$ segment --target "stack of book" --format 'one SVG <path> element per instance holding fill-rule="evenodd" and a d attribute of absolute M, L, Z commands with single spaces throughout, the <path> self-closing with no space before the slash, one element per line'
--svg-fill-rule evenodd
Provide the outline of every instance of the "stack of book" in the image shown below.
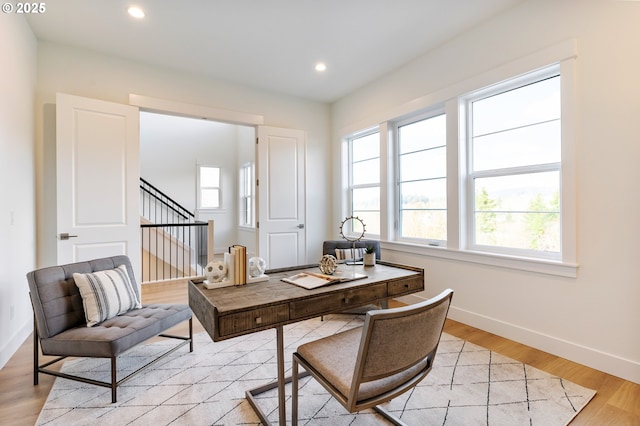
<path fill-rule="evenodd" d="M 224 254 L 224 260 L 227 266 L 227 281 L 236 285 L 247 284 L 247 256 L 246 247 L 241 245 L 234 245 L 229 248 L 229 252 Z"/>

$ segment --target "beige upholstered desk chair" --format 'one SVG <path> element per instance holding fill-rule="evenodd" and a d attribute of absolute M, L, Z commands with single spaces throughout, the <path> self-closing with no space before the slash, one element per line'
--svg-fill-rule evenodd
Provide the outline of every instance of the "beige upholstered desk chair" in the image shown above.
<path fill-rule="evenodd" d="M 453 294 L 449 288 L 436 297 L 420 303 L 392 309 L 368 311 L 363 326 L 301 345 L 293 355 L 292 376 L 292 424 L 296 426 L 298 417 L 298 370 L 300 365 L 323 386 L 351 413 L 372 407 L 396 425 L 404 425 L 401 421 L 378 405 L 388 401 L 417 385 L 431 370 Z"/>

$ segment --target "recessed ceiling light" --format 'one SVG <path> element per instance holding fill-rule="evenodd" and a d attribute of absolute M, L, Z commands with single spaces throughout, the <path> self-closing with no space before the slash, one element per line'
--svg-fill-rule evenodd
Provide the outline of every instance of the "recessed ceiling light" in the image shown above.
<path fill-rule="evenodd" d="M 317 63 L 315 66 L 315 70 L 319 72 L 322 72 L 326 70 L 327 68 L 325 64 L 323 63 Z"/>
<path fill-rule="evenodd" d="M 141 19 L 145 17 L 145 15 L 144 11 L 140 8 L 135 6 L 131 6 L 130 8 L 129 6 L 128 12 L 130 15 L 136 18 Z"/>

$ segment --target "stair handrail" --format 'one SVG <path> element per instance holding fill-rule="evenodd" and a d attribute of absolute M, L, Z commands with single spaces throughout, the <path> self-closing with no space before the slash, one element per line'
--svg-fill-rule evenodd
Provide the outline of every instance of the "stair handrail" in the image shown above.
<path fill-rule="evenodd" d="M 140 177 L 141 184 L 140 189 L 154 198 L 158 202 L 159 202 L 165 206 L 170 210 L 184 219 L 190 221 L 195 219 L 195 215 L 190 211 L 167 195 L 145 179 Z M 152 188 L 154 192 L 150 191 L 147 187 Z M 165 198 L 157 197 L 157 193 L 158 194 Z M 164 200 L 170 200 L 170 203 Z"/>

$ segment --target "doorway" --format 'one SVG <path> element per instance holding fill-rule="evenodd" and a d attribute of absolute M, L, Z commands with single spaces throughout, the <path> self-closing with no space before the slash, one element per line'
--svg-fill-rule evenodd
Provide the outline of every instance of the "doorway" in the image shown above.
<path fill-rule="evenodd" d="M 255 219 L 255 204 L 250 205 L 253 211 L 246 212 L 243 195 L 246 189 L 241 187 L 242 179 L 246 174 L 246 167 L 255 171 L 255 147 L 256 127 L 160 113 L 140 111 L 140 176 L 194 215 L 196 220 L 203 221 L 213 220 L 215 225 L 214 252 L 221 255 L 230 245 L 239 244 L 246 246 L 248 253 L 256 253 L 256 235 L 255 222 L 246 223 L 247 216 Z M 203 168 L 211 168 L 220 170 L 217 192 L 219 199 L 218 207 L 209 208 L 200 198 L 199 171 Z"/>
<path fill-rule="evenodd" d="M 299 130 L 264 126 L 264 117 L 260 115 L 208 107 L 131 94 L 129 101 L 142 111 L 197 121 L 212 121 L 222 126 L 229 125 L 246 130 L 251 137 L 242 137 L 240 142 L 235 147 L 237 155 L 253 156 L 255 167 L 255 228 L 237 226 L 236 231 L 237 240 L 233 243 L 256 248 L 252 251 L 265 260 L 270 268 L 306 264 L 306 234 L 305 223 L 306 197 L 305 192 L 306 132 Z M 233 148 L 225 144 L 217 153 Z M 184 140 L 183 135 L 175 135 L 178 142 Z M 283 180 L 283 171 L 290 177 Z M 295 244 L 291 244 L 294 234 L 296 238 Z M 182 147 L 179 143 L 174 142 L 173 146 Z M 216 224 L 216 240 L 218 232 Z M 216 248 L 221 246 L 216 242 Z"/>

